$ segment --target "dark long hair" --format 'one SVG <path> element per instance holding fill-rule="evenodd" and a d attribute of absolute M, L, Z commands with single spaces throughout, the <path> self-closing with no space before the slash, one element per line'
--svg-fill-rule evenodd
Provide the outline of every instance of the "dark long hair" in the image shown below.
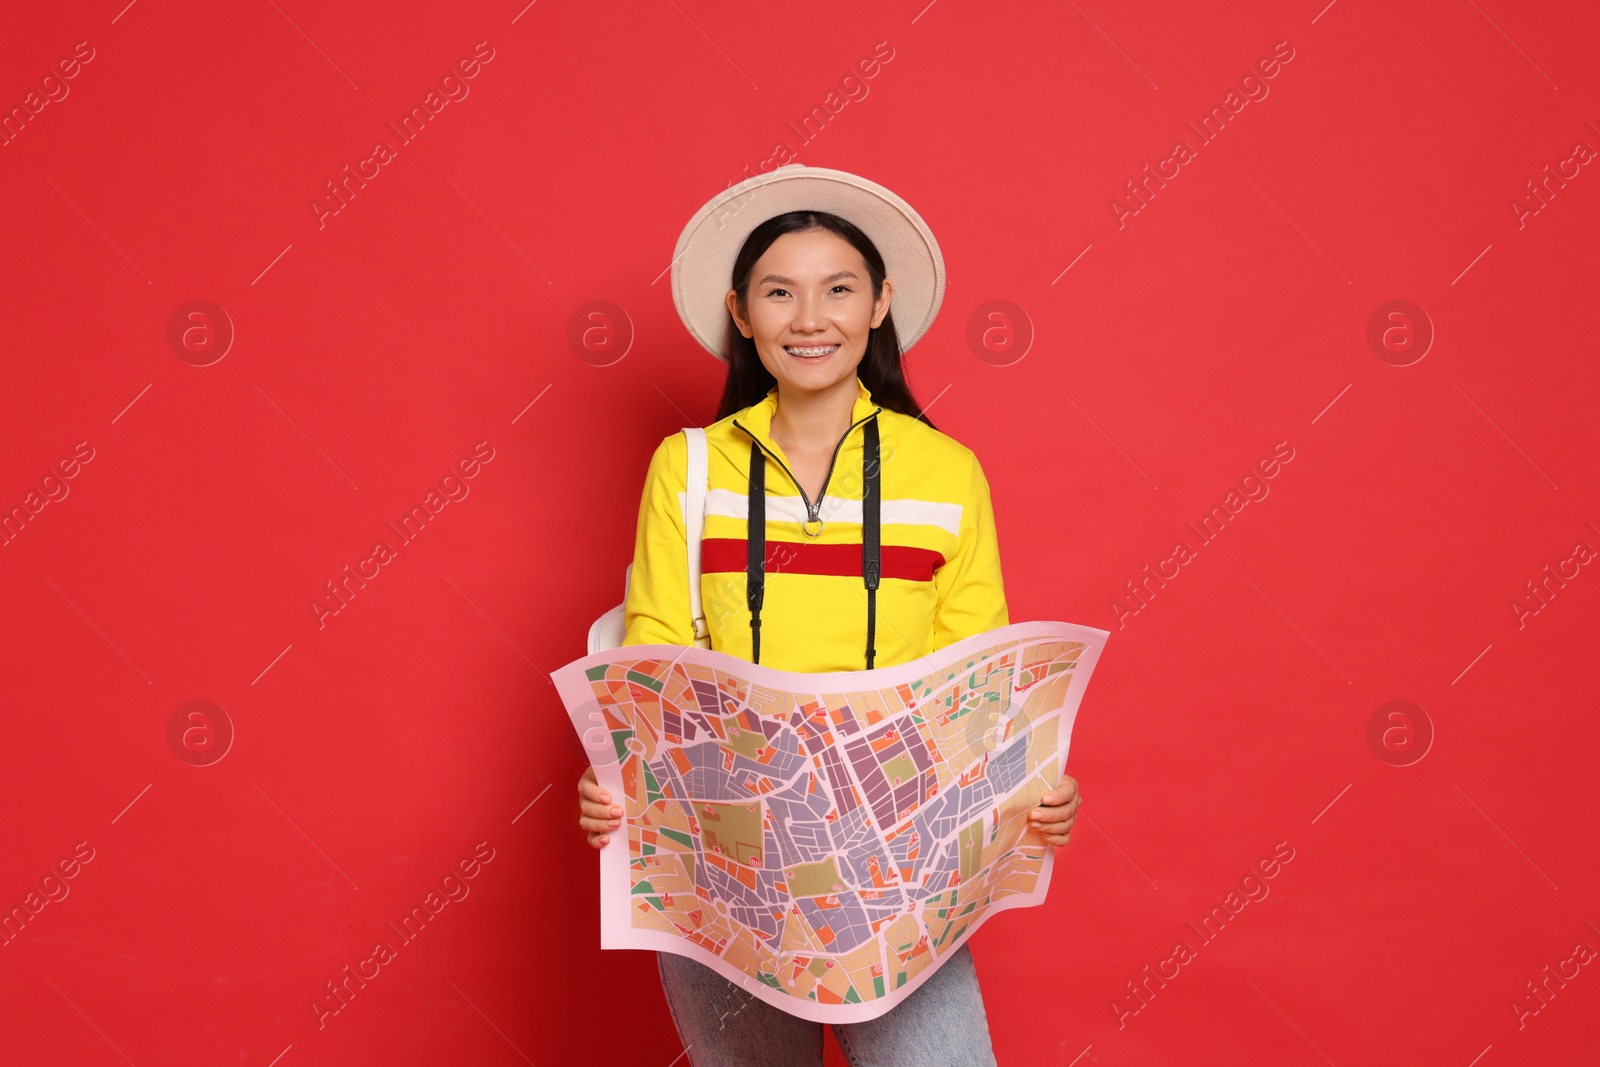
<path fill-rule="evenodd" d="M 798 210 L 778 215 L 757 226 L 747 237 L 734 262 L 731 281 L 741 309 L 746 309 L 750 278 L 757 261 L 778 237 L 793 232 L 828 230 L 846 240 L 862 254 L 870 276 L 874 301 L 880 296 L 887 272 L 880 252 L 863 231 L 844 218 L 822 211 Z M 905 378 L 902 351 L 890 310 L 878 327 L 872 328 L 856 374 L 880 406 L 917 419 L 933 427 L 912 394 Z M 728 370 L 717 416 L 718 421 L 764 399 L 777 381 L 761 362 L 754 339 L 742 336 L 730 313 L 726 322 Z"/>

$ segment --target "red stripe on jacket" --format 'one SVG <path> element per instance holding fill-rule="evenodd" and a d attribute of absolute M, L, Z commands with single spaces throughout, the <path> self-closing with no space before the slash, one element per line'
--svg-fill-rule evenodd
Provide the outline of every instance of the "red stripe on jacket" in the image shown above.
<path fill-rule="evenodd" d="M 826 544 L 767 540 L 764 571 L 827 575 L 861 576 L 863 567 L 863 548 L 861 544 Z M 918 581 L 932 581 L 934 572 L 945 563 L 944 556 L 939 551 L 916 547 L 885 544 L 880 548 L 882 577 Z M 703 573 L 746 572 L 748 549 L 746 539 L 724 538 L 704 538 L 701 549 L 701 568 Z"/>

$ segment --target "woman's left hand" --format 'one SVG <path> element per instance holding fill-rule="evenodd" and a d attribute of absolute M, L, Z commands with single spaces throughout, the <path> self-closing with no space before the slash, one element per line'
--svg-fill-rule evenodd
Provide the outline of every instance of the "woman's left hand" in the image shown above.
<path fill-rule="evenodd" d="M 1040 800 L 1040 806 L 1034 808 L 1029 815 L 1029 827 L 1038 832 L 1046 843 L 1059 847 L 1066 845 L 1081 801 L 1077 781 L 1072 777 L 1063 775 L 1059 786 L 1045 793 Z"/>

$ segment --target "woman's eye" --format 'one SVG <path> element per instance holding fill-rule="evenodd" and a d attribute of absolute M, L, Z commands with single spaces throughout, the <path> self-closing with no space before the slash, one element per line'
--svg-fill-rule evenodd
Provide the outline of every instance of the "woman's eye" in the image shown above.
<path fill-rule="evenodd" d="M 848 293 L 854 293 L 850 286 L 841 284 L 835 286 L 828 293 L 833 293 L 838 290 L 844 290 Z M 777 296 L 780 292 L 785 296 L 789 296 L 789 290 L 767 290 L 765 296 Z"/>

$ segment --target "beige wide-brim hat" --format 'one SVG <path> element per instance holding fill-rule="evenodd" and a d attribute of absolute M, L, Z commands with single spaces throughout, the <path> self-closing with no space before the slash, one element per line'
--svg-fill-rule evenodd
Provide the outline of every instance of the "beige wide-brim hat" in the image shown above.
<path fill-rule="evenodd" d="M 930 228 L 909 204 L 889 190 L 853 173 L 792 163 L 726 188 L 697 211 L 679 236 L 671 267 L 672 289 L 676 309 L 689 332 L 712 354 L 726 362 L 727 297 L 734 260 L 748 235 L 766 220 L 789 211 L 810 209 L 834 214 L 853 223 L 871 239 L 883 258 L 888 279 L 894 284 L 891 311 L 902 349 L 909 349 L 930 328 L 942 301 L 946 281 L 942 255 Z"/>

